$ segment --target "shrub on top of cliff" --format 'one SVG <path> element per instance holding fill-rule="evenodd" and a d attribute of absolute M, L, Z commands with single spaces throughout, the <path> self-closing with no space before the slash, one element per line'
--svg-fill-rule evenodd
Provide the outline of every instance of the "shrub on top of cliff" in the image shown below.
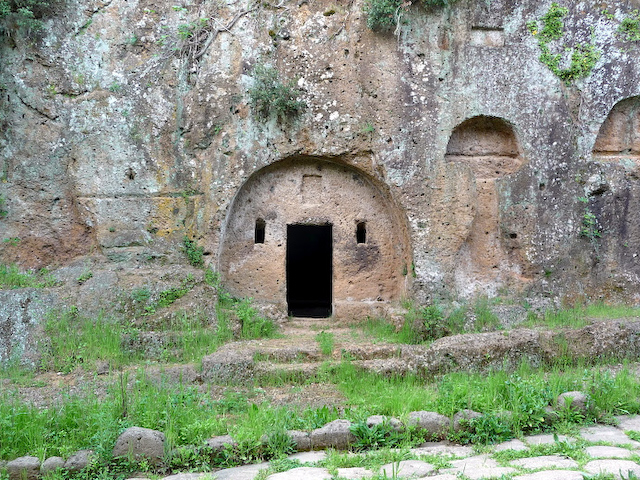
<path fill-rule="evenodd" d="M 390 31 L 395 28 L 398 23 L 400 15 L 402 10 L 406 10 L 411 3 L 400 0 L 366 0 L 364 6 L 364 10 L 367 15 L 367 26 L 375 31 Z"/>
<path fill-rule="evenodd" d="M 402 14 L 408 10 L 415 0 L 366 0 L 363 9 L 367 15 L 367 26 L 373 30 L 383 32 L 393 30 L 400 22 Z M 457 0 L 421 0 L 418 2 L 429 8 L 439 7 L 443 7 L 455 2 Z"/>
<path fill-rule="evenodd" d="M 255 114 L 263 119 L 267 119 L 273 115 L 280 121 L 284 121 L 288 118 L 294 117 L 301 113 L 306 107 L 306 103 L 302 100 L 297 99 L 301 93 L 293 80 L 288 81 L 284 83 L 280 80 L 279 72 L 274 68 L 263 64 L 257 64 L 253 70 L 253 86 L 248 90 L 250 106 Z"/>
<path fill-rule="evenodd" d="M 0 0 L 0 31 L 6 35 L 11 36 L 18 32 L 28 37 L 36 34 L 43 29 L 43 20 L 52 15 L 57 5 L 57 0 Z"/>

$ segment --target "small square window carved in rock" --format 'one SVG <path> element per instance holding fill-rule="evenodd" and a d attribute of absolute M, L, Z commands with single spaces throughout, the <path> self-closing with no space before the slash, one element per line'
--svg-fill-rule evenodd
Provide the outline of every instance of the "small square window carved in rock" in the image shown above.
<path fill-rule="evenodd" d="M 358 244 L 362 244 L 366 243 L 366 223 L 364 222 L 358 222 L 356 230 L 356 239 Z"/>
<path fill-rule="evenodd" d="M 264 219 L 260 218 L 256 220 L 255 226 L 254 243 L 257 244 L 264 244 L 265 240 L 265 235 L 266 223 Z"/>

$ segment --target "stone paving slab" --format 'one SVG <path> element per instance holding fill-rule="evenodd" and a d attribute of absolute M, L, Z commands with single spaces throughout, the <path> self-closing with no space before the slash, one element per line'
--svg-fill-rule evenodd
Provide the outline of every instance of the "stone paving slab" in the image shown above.
<path fill-rule="evenodd" d="M 231 468 L 215 472 L 215 476 L 216 480 L 254 480 L 260 471 L 269 467 L 269 463 L 263 463 L 259 464 L 255 464 Z"/>
<path fill-rule="evenodd" d="M 457 475 L 449 474 L 440 474 L 434 476 L 422 477 L 415 480 L 459 480 L 459 478 Z"/>
<path fill-rule="evenodd" d="M 425 476 L 435 470 L 434 467 L 428 463 L 418 460 L 404 460 L 397 463 L 392 463 L 384 465 L 380 468 L 380 473 L 390 478 L 396 478 L 392 476 L 395 470 L 398 477 L 402 478 L 411 477 Z M 393 469 L 397 468 L 397 470 Z"/>
<path fill-rule="evenodd" d="M 468 446 L 437 444 L 439 445 L 426 446 L 410 449 L 411 452 L 418 455 L 446 455 L 458 457 L 465 457 L 473 454 L 473 448 Z"/>
<path fill-rule="evenodd" d="M 196 480 L 207 477 L 210 478 L 214 478 L 215 473 L 183 473 L 179 474 L 173 475 L 166 477 L 164 477 L 163 480 Z M 144 479 L 147 480 L 149 479 Z"/>
<path fill-rule="evenodd" d="M 451 462 L 453 468 L 443 470 L 443 473 L 454 474 L 462 474 L 472 480 L 478 480 L 484 478 L 499 477 L 502 475 L 508 475 L 516 472 L 515 468 L 507 467 L 502 467 L 493 459 L 486 455 L 479 455 Z"/>
<path fill-rule="evenodd" d="M 373 476 L 373 472 L 364 468 L 358 467 L 352 468 L 337 468 L 338 477 L 351 480 L 357 480 Z"/>
<path fill-rule="evenodd" d="M 584 478 L 583 473 L 578 471 L 558 470 L 547 470 L 549 471 L 544 471 L 528 474 L 513 477 L 513 480 L 583 480 Z"/>
<path fill-rule="evenodd" d="M 518 451 L 527 450 L 529 447 L 525 443 L 518 439 L 512 439 L 512 440 L 498 444 L 494 447 L 494 451 L 499 452 L 499 451 L 510 450 Z"/>
<path fill-rule="evenodd" d="M 284 472 L 273 474 L 267 477 L 267 480 L 302 480 L 300 479 L 309 480 L 331 480 L 332 476 L 326 468 L 306 467 L 298 467 Z"/>
<path fill-rule="evenodd" d="M 539 434 L 525 438 L 525 443 L 529 445 L 551 444 L 555 443 L 555 439 L 553 434 Z M 575 439 L 568 437 L 564 435 L 557 435 L 558 441 L 564 441 L 571 442 L 575 441 Z"/>
<path fill-rule="evenodd" d="M 607 442 L 621 444 L 629 444 L 640 448 L 640 443 L 632 440 L 620 429 L 612 426 L 598 425 L 596 426 L 584 428 L 580 430 L 580 436 L 588 441 L 597 442 Z"/>
<path fill-rule="evenodd" d="M 550 455 L 548 456 L 543 456 L 523 458 L 511 461 L 511 464 L 519 467 L 534 470 L 538 469 L 563 468 L 577 468 L 578 464 L 574 460 L 556 455 Z"/>
<path fill-rule="evenodd" d="M 288 458 L 292 459 L 296 459 L 302 463 L 313 463 L 318 462 L 325 459 L 327 455 L 325 451 L 311 451 L 307 452 L 299 452 L 289 456 Z"/>
<path fill-rule="evenodd" d="M 618 428 L 623 431 L 640 431 L 640 416 L 636 415 L 632 416 L 619 416 L 615 418 L 619 421 Z"/>
<path fill-rule="evenodd" d="M 585 471 L 592 474 L 607 473 L 612 474 L 617 478 L 621 478 L 620 473 L 621 473 L 627 478 L 628 473 L 631 472 L 636 475 L 640 475 L 640 465 L 628 460 L 595 460 L 588 463 L 583 467 Z"/>
<path fill-rule="evenodd" d="M 632 455 L 631 451 L 624 448 L 619 447 L 607 446 L 593 446 L 585 448 L 585 453 L 589 456 L 593 458 L 608 458 L 613 459 L 628 458 Z"/>
<path fill-rule="evenodd" d="M 635 442 L 624 434 L 625 430 L 640 431 L 640 416 L 628 417 L 619 417 L 619 427 L 599 425 L 583 428 L 579 435 L 587 441 L 613 444 L 618 446 L 589 446 L 583 450 L 592 460 L 585 465 L 582 471 L 562 469 L 578 468 L 576 461 L 557 455 L 531 457 L 514 460 L 506 468 L 500 465 L 488 454 L 474 455 L 472 447 L 452 444 L 445 442 L 430 442 L 410 450 L 415 455 L 440 455 L 445 458 L 458 457 L 450 461 L 452 467 L 433 475 L 434 467 L 427 462 L 416 460 L 406 460 L 399 463 L 400 470 L 398 478 L 410 478 L 418 480 L 457 480 L 461 475 L 471 480 L 481 480 L 489 478 L 498 478 L 502 475 L 512 475 L 514 480 L 583 480 L 583 474 L 612 474 L 619 479 L 621 473 L 625 479 L 629 471 L 640 477 L 640 465 L 627 459 L 637 453 L 618 445 L 632 445 L 640 450 L 640 442 Z M 268 468 L 268 463 L 226 469 L 211 473 L 184 473 L 166 477 L 162 480 L 254 480 L 262 469 Z M 331 476 L 326 468 L 306 466 L 270 475 L 267 480 L 329 480 Z M 526 450 L 532 445 L 555 443 L 554 435 L 542 434 L 526 437 L 523 441 L 516 439 L 494 446 L 493 452 L 505 450 Z M 376 473 L 363 467 L 338 468 L 338 475 L 342 478 L 353 480 L 368 479 Z M 312 465 L 328 457 L 326 451 L 312 451 L 293 454 L 288 458 Z M 390 477 L 394 469 L 394 463 L 381 467 L 380 473 Z M 533 470 L 546 469 L 532 473 L 520 473 L 514 467 Z M 573 442 L 577 439 L 560 435 L 557 440 Z M 362 454 L 348 453 L 354 457 Z"/>

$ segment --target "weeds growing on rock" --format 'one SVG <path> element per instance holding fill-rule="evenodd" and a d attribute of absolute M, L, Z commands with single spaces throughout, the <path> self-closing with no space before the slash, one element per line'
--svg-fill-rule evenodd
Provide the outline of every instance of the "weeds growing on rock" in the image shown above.
<path fill-rule="evenodd" d="M 198 246 L 196 242 L 185 235 L 183 239 L 183 249 L 185 253 L 190 264 L 195 267 L 200 267 L 204 265 L 203 257 L 204 253 L 204 247 Z"/>
<path fill-rule="evenodd" d="M 0 288 L 6 289 L 21 288 L 40 288 L 53 287 L 58 285 L 57 280 L 45 268 L 38 271 L 33 271 L 21 272 L 17 266 L 13 265 L 6 265 L 0 264 Z"/>
<path fill-rule="evenodd" d="M 625 41 L 640 41 L 640 11 L 636 9 L 637 10 L 632 11 L 629 16 L 625 17 L 618 28 L 618 35 Z"/>
<path fill-rule="evenodd" d="M 279 122 L 296 116 L 302 112 L 306 107 L 305 101 L 299 99 L 302 92 L 299 90 L 293 80 L 284 82 L 280 79 L 280 74 L 275 68 L 262 64 L 257 64 L 253 70 L 253 84 L 248 92 L 250 105 L 256 115 L 266 120 L 271 116 L 275 116 Z"/>
<path fill-rule="evenodd" d="M 570 53 L 570 62 L 568 67 L 562 69 L 563 53 L 552 53 L 551 45 L 558 42 L 564 36 L 564 18 L 570 11 L 565 7 L 561 7 L 554 2 L 540 20 L 541 25 L 536 21 L 527 22 L 527 27 L 531 34 L 537 38 L 541 53 L 539 58 L 540 62 L 547 66 L 556 76 L 568 84 L 589 76 L 601 55 L 601 53 L 593 43 L 578 44 L 573 48 L 564 49 Z"/>
<path fill-rule="evenodd" d="M 1 219 L 5 218 L 8 214 L 8 212 L 5 208 L 5 203 L 6 201 L 4 196 L 2 195 L 0 195 L 0 219 Z"/>

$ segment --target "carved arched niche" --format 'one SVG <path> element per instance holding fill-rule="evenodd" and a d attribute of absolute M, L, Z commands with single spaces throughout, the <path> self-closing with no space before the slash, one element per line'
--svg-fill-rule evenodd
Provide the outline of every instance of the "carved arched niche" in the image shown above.
<path fill-rule="evenodd" d="M 598 161 L 621 163 L 632 168 L 640 167 L 640 97 L 632 97 L 621 101 L 615 105 L 602 125 L 596 139 L 593 151 L 593 158 Z"/>
<path fill-rule="evenodd" d="M 315 157 L 295 157 L 265 167 L 253 174 L 239 190 L 228 211 L 219 258 L 219 270 L 226 287 L 236 296 L 251 297 L 259 302 L 275 304 L 283 310 L 287 308 L 287 237 L 292 225 L 331 226 L 332 246 L 332 314 L 342 318 L 383 313 L 389 302 L 401 299 L 406 290 L 407 270 L 411 263 L 406 216 L 395 204 L 386 190 L 368 175 L 350 166 Z M 256 241 L 256 225 L 261 231 L 260 241 Z"/>
<path fill-rule="evenodd" d="M 468 235 L 461 249 L 461 254 L 467 258 L 462 262 L 464 273 L 458 272 L 458 276 L 463 276 L 458 283 L 468 283 L 472 289 L 473 284 L 479 282 L 485 284 L 507 273 L 519 273 L 519 266 L 514 264 L 514 260 L 505 247 L 499 224 L 499 201 L 496 183 L 500 178 L 517 172 L 523 164 L 523 155 L 514 131 L 511 125 L 502 119 L 488 116 L 477 116 L 463 122 L 454 129 L 448 144 L 445 157 L 446 161 L 467 165 L 474 174 L 476 191 L 475 215 Z M 507 241 L 513 244 L 513 237 Z"/>

